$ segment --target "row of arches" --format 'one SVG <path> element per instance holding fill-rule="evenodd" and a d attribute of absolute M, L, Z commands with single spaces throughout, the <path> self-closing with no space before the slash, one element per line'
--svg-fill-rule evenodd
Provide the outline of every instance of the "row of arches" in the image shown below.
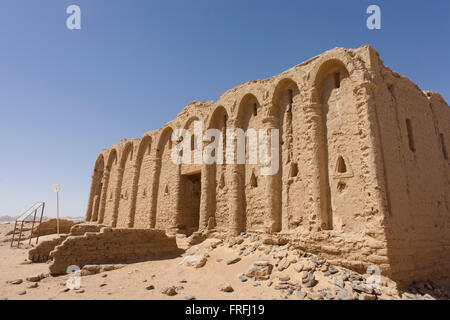
<path fill-rule="evenodd" d="M 108 155 L 101 154 L 96 162 L 92 179 L 91 192 L 86 220 L 117 227 L 153 228 L 183 230 L 187 233 L 206 227 L 231 230 L 236 233 L 246 230 L 259 230 L 274 232 L 295 227 L 307 222 L 319 223 L 321 228 L 330 230 L 333 226 L 333 178 L 352 178 L 347 172 L 356 150 L 342 150 L 346 144 L 338 134 L 336 138 L 327 131 L 330 126 L 339 131 L 343 115 L 355 117 L 357 112 L 351 110 L 352 106 L 340 106 L 336 101 L 341 90 L 352 93 L 355 80 L 351 80 L 352 64 L 344 59 L 330 58 L 311 69 L 308 86 L 294 76 L 282 78 L 274 87 L 272 93 L 262 97 L 249 92 L 241 95 L 236 110 L 231 106 L 224 106 L 219 102 L 212 106 L 209 116 L 202 117 L 194 113 L 185 121 L 184 128 L 191 129 L 194 121 L 203 121 L 206 129 L 213 128 L 220 130 L 225 137 L 222 150 L 226 152 L 226 128 L 240 128 L 245 131 L 249 128 L 279 129 L 279 171 L 273 176 L 258 176 L 258 164 L 203 164 L 185 174 L 182 167 L 172 162 L 170 156 L 172 145 L 171 137 L 175 126 L 170 123 L 159 131 L 159 137 L 154 134 L 146 135 L 139 141 L 127 142 L 119 158 L 117 150 L 113 147 Z M 330 168 L 330 151 L 333 157 L 341 153 L 334 168 Z M 336 181 L 337 190 L 342 191 L 342 181 Z M 246 157 L 248 161 L 250 145 L 246 144 Z M 193 138 L 192 149 L 197 147 Z M 343 139 L 348 139 L 349 135 L 343 134 Z"/>

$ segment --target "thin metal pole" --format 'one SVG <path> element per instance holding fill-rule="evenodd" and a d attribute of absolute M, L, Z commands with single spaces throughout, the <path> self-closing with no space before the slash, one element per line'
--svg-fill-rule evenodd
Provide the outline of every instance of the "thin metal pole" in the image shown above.
<path fill-rule="evenodd" d="M 11 247 L 13 247 L 13 243 L 16 229 L 17 225 L 17 219 L 15 222 L 14 231 L 13 229 L 13 234 L 11 242 Z"/>
<path fill-rule="evenodd" d="M 20 231 L 18 242 L 18 243 L 17 247 L 19 248 L 21 240 L 22 231 L 23 229 L 23 225 L 24 221 L 22 220 Z"/>
<path fill-rule="evenodd" d="M 39 239 L 40 233 L 40 229 L 42 221 L 45 205 L 45 202 L 43 202 L 41 213 L 40 221 L 39 224 L 38 229 L 38 233 L 36 241 L 36 245 L 37 244 Z"/>
<path fill-rule="evenodd" d="M 32 224 L 31 232 L 29 242 L 29 246 L 31 243 L 33 232 L 34 227 L 37 211 L 38 209 L 36 209 L 34 213 L 34 216 Z"/>
<path fill-rule="evenodd" d="M 59 237 L 59 190 L 57 193 L 57 233 Z"/>

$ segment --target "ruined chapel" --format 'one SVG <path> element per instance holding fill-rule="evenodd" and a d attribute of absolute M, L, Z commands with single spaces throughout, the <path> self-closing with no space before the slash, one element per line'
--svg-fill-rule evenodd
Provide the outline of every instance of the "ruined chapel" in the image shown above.
<path fill-rule="evenodd" d="M 334 48 L 269 79 L 247 82 L 223 93 L 217 101 L 194 102 L 186 106 L 176 118 L 156 130 L 145 133 L 140 139 L 122 140 L 100 152 L 94 166 L 86 216 L 86 224 L 107 226 L 117 229 L 159 229 L 170 235 L 178 233 L 215 232 L 231 236 L 246 232 L 255 232 L 277 239 L 287 239 L 300 248 L 319 254 L 336 263 L 357 270 L 363 270 L 374 264 L 380 267 L 383 273 L 396 280 L 450 277 L 450 159 L 450 108 L 439 93 L 419 89 L 417 85 L 385 66 L 376 50 L 367 45 L 357 49 Z M 272 175 L 261 175 L 257 164 L 176 164 L 169 158 L 173 147 L 172 134 L 177 128 L 193 129 L 194 121 L 200 121 L 204 129 L 215 128 L 226 134 L 228 128 L 279 129 L 279 171 Z M 192 150 L 199 146 L 193 139 Z"/>

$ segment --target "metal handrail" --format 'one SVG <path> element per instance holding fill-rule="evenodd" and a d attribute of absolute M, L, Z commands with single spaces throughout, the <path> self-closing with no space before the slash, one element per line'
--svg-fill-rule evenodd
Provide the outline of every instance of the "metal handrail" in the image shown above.
<path fill-rule="evenodd" d="M 18 240 L 17 241 L 17 247 L 21 246 L 20 245 L 23 228 L 23 224 L 26 222 L 32 222 L 31 235 L 30 234 L 29 244 L 31 244 L 32 235 L 33 235 L 34 226 L 36 221 L 36 217 L 38 209 L 41 208 L 41 214 L 39 222 L 38 232 L 36 240 L 36 244 L 37 244 L 39 239 L 40 233 L 40 228 L 42 221 L 45 206 L 45 202 L 37 202 L 23 214 L 19 217 L 16 219 L 11 242 L 11 247 L 13 247 L 15 233 L 17 228 L 17 222 L 21 223 L 20 231 Z M 33 220 L 31 221 L 26 221 L 27 218 L 34 213 Z"/>
<path fill-rule="evenodd" d="M 19 222 L 23 221 L 31 215 L 34 211 L 38 209 L 45 204 L 43 203 L 45 202 L 38 202 L 36 203 L 26 211 L 26 212 L 16 219 L 16 221 L 20 221 Z"/>

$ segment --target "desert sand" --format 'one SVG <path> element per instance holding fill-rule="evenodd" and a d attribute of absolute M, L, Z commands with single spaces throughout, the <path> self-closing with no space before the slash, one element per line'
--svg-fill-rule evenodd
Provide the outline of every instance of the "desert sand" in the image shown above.
<path fill-rule="evenodd" d="M 241 244 L 229 244 L 216 239 L 208 239 L 201 243 L 191 247 L 178 257 L 171 259 L 144 262 L 125 265 L 118 269 L 81 277 L 81 287 L 77 290 L 68 290 L 66 284 L 70 276 L 66 275 L 54 277 L 49 275 L 47 263 L 31 263 L 28 259 L 28 241 L 23 241 L 21 248 L 11 248 L 5 233 L 13 229 L 13 224 L 5 223 L 0 226 L 0 299 L 49 299 L 53 300 L 117 299 L 302 299 L 436 299 L 436 288 L 432 288 L 430 293 L 404 293 L 401 297 L 384 283 L 378 294 L 366 294 L 353 289 L 351 280 L 345 281 L 343 290 L 335 282 L 346 273 L 359 277 L 356 273 L 335 266 L 336 273 L 325 276 L 325 262 L 313 272 L 317 284 L 309 289 L 302 281 L 303 272 L 298 272 L 298 265 L 303 264 L 305 270 L 316 257 L 303 254 L 295 258 L 297 252 L 289 249 L 285 246 L 273 246 L 269 252 L 269 247 L 260 243 L 258 236 L 250 235 L 243 236 Z M 265 261 L 275 265 L 268 280 L 255 280 L 249 277 L 241 276 L 251 268 L 255 261 Z M 196 257 L 204 255 L 206 263 L 198 268 L 181 263 L 185 257 Z M 46 275 L 42 280 L 34 282 L 26 279 L 41 275 Z M 166 287 L 173 287 L 172 296 L 162 292 Z M 54 234 L 41 237 L 40 242 L 57 236 Z M 233 288 L 231 292 L 221 291 L 222 286 Z M 448 295 L 441 291 L 441 298 L 448 299 Z M 180 248 L 184 245 L 182 237 L 178 240 Z M 238 262 L 231 264 L 226 263 L 239 257 Z M 422 285 L 422 290 L 427 290 L 428 284 Z M 14 279 L 21 283 L 13 285 Z M 283 260 L 292 262 L 283 265 Z"/>

